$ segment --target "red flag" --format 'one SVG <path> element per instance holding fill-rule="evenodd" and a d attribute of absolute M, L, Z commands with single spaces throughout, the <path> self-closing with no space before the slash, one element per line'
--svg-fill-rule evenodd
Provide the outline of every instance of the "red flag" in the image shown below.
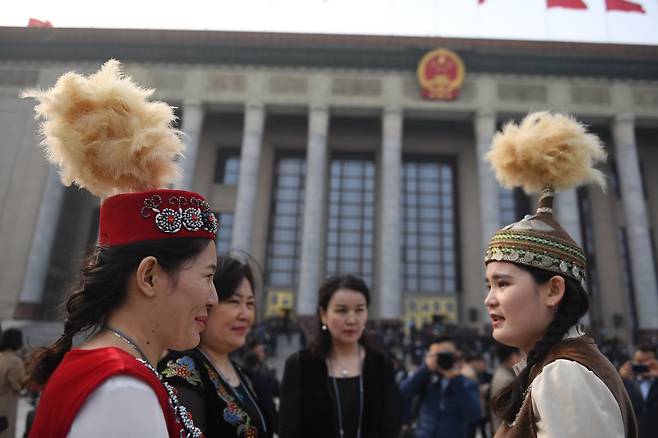
<path fill-rule="evenodd" d="M 27 27 L 48 28 L 54 27 L 50 21 L 42 21 L 37 19 L 31 18 L 30 17 L 28 23 Z"/>
<path fill-rule="evenodd" d="M 572 9 L 588 9 L 587 5 L 585 4 L 583 0 L 547 0 L 547 8 L 558 7 Z"/>
<path fill-rule="evenodd" d="M 606 9 L 609 11 L 624 11 L 633 12 L 646 13 L 642 5 L 631 1 L 623 0 L 606 0 Z"/>

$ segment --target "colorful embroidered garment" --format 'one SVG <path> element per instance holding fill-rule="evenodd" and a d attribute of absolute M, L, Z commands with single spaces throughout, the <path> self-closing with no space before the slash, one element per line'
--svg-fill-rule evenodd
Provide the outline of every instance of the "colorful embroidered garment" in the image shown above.
<path fill-rule="evenodd" d="M 163 379 L 175 387 L 180 389 L 185 388 L 194 392 L 194 400 L 189 401 L 189 408 L 196 419 L 200 417 L 205 418 L 205 425 L 201 425 L 206 437 L 267 438 L 272 437 L 270 421 L 267 417 L 263 419 L 266 427 L 264 429 L 259 417 L 257 409 L 264 413 L 262 406 L 254 407 L 251 401 L 258 403 L 256 396 L 250 381 L 236 365 L 242 384 L 236 388 L 230 387 L 215 370 L 205 357 L 197 349 L 186 352 L 173 352 L 168 355 L 160 362 L 159 369 Z M 204 411 L 203 415 L 196 414 L 195 409 Z M 181 395 L 182 402 L 185 403 L 185 396 Z"/>

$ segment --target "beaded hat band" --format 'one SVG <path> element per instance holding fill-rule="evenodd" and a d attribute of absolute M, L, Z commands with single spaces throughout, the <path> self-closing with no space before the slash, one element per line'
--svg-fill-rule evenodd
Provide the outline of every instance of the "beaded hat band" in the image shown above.
<path fill-rule="evenodd" d="M 550 205 L 553 197 L 552 191 L 547 189 L 541 200 L 537 213 L 533 216 L 528 215 L 520 221 L 505 227 L 494 234 L 490 241 L 484 257 L 485 264 L 494 261 L 505 261 L 545 270 L 571 278 L 579 283 L 583 289 L 587 291 L 586 278 L 586 257 L 583 250 L 578 246 L 554 219 Z"/>
<path fill-rule="evenodd" d="M 198 193 L 179 190 L 160 189 L 146 192 L 129 193 L 112 196 L 103 202 L 100 213 L 99 238 L 99 245 L 110 246 L 133 243 L 142 241 L 177 238 L 204 238 L 214 240 L 218 229 L 218 222 L 206 200 Z"/>

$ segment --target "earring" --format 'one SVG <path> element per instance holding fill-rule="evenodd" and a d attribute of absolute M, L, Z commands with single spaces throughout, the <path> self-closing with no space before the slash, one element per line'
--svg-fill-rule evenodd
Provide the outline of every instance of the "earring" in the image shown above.
<path fill-rule="evenodd" d="M 327 329 L 327 325 L 323 323 L 322 323 L 321 327 L 323 331 L 326 331 Z"/>

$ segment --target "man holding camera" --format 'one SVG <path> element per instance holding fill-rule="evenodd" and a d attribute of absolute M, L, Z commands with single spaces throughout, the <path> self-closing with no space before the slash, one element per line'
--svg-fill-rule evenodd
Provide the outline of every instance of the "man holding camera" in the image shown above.
<path fill-rule="evenodd" d="M 655 438 L 658 430 L 658 363 L 655 350 L 648 346 L 639 346 L 633 354 L 633 360 L 625 363 L 620 367 L 619 372 L 622 378 L 631 399 L 637 419 L 639 432 L 638 438 Z"/>
<path fill-rule="evenodd" d="M 454 341 L 446 337 L 431 340 L 424 362 L 415 373 L 405 379 L 401 384 L 401 391 L 403 403 L 403 423 L 409 427 L 413 421 L 412 410 L 417 411 L 417 415 L 413 437 L 418 438 L 464 438 L 468 424 L 477 421 L 480 416 L 480 398 L 477 382 L 464 376 L 461 371 L 461 366 L 457 357 L 458 352 Z M 417 409 L 412 409 L 415 400 Z"/>

